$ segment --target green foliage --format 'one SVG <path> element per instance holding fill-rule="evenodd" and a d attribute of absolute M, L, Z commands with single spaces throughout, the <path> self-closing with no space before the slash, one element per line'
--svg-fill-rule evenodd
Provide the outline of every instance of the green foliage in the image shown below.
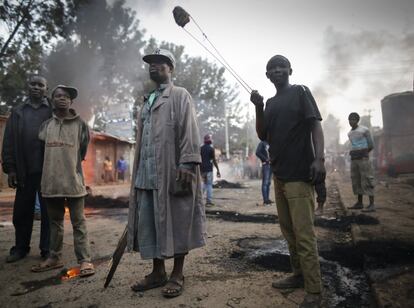
<path fill-rule="evenodd" d="M 66 37 L 68 33 L 67 28 L 73 20 L 72 15 L 73 7 L 70 1 L 29 0 L 15 1 L 4 0 L 0 5 L 0 15 L 1 25 L 4 35 L 0 40 L 1 47 L 0 54 L 0 102 L 10 107 L 17 105 L 24 99 L 27 78 L 32 74 L 42 73 L 42 67 L 41 60 L 44 54 L 44 51 L 52 45 L 53 38 Z M 2 107 L 2 111 L 7 110 Z"/>

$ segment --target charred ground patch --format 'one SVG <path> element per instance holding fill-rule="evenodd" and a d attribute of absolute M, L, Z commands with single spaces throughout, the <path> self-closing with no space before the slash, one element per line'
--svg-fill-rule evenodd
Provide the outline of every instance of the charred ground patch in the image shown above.
<path fill-rule="evenodd" d="M 357 214 L 359 215 L 341 216 L 331 218 L 317 217 L 315 220 L 315 226 L 330 229 L 334 229 L 340 231 L 350 231 L 351 224 L 366 225 L 375 225 L 379 224 L 379 220 L 376 218 L 368 215 L 362 214 Z"/>
<path fill-rule="evenodd" d="M 353 307 L 370 306 L 372 301 L 368 282 L 362 269 L 364 260 L 359 257 L 354 259 L 354 251 L 353 247 L 332 246 L 329 250 L 320 251 L 321 270 L 326 293 L 326 300 L 329 307 Z M 230 254 L 230 259 L 234 262 L 239 262 L 245 265 L 246 268 L 258 270 L 271 270 L 277 272 L 291 272 L 289 256 L 287 244 L 283 239 L 271 238 L 249 237 L 235 240 L 236 247 Z"/>
<path fill-rule="evenodd" d="M 234 211 L 209 210 L 206 210 L 206 214 L 208 218 L 224 220 L 224 221 L 239 222 L 262 223 L 270 223 L 272 224 L 277 223 L 277 215 L 271 214 L 265 214 L 261 213 L 253 214 L 244 214 Z"/>
<path fill-rule="evenodd" d="M 219 180 L 213 184 L 213 188 L 224 188 L 239 189 L 243 189 L 247 188 L 246 186 L 240 183 L 236 182 L 237 183 L 227 181 L 225 180 Z"/>
<path fill-rule="evenodd" d="M 129 199 L 128 197 L 124 197 L 112 198 L 101 196 L 96 196 L 88 195 L 85 199 L 85 207 L 96 208 L 128 208 L 129 204 Z"/>

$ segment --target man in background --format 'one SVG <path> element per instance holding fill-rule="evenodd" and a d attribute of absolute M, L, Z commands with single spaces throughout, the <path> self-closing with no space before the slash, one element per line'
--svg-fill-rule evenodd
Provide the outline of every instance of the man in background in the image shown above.
<path fill-rule="evenodd" d="M 271 205 L 272 201 L 269 198 L 271 181 L 271 177 L 272 173 L 270 163 L 270 159 L 268 149 L 269 151 L 269 146 L 267 142 L 265 141 L 261 141 L 258 145 L 256 151 L 256 156 L 261 160 L 262 166 L 262 189 L 263 205 L 267 206 Z"/>
<path fill-rule="evenodd" d="M 126 161 L 125 161 L 123 156 L 121 156 L 119 160 L 118 159 L 116 167 L 117 171 L 117 177 L 118 181 L 126 182 L 125 181 L 125 174 L 127 169 L 127 165 Z"/>
<path fill-rule="evenodd" d="M 351 129 L 348 134 L 351 145 L 350 155 L 351 157 L 351 174 L 352 186 L 354 194 L 358 196 L 357 202 L 351 207 L 348 209 L 363 209 L 363 195 L 367 195 L 369 198 L 369 204 L 367 208 L 362 211 L 367 212 L 375 212 L 374 195 L 374 178 L 372 168 L 369 159 L 369 153 L 373 150 L 374 146 L 370 132 L 368 128 L 359 124 L 360 117 L 358 113 L 354 112 L 349 115 L 348 119 Z"/>
<path fill-rule="evenodd" d="M 210 134 L 204 135 L 204 143 L 200 150 L 202 162 L 200 166 L 200 169 L 203 181 L 203 194 L 206 193 L 206 206 L 214 206 L 214 203 L 212 201 L 213 179 L 213 164 L 217 171 L 217 177 L 220 178 L 221 176 L 215 154 L 215 150 L 212 144 L 212 138 Z"/>

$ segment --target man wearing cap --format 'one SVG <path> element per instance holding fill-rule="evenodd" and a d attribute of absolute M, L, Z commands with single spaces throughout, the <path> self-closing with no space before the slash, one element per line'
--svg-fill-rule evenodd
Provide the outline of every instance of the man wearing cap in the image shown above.
<path fill-rule="evenodd" d="M 324 156 L 324 138 L 320 121 L 322 120 L 316 103 L 309 89 L 301 85 L 290 85 L 289 80 L 292 70 L 289 60 L 283 56 L 277 55 L 269 60 L 266 67 L 266 76 L 274 85 L 276 89 L 276 95 L 268 100 L 264 109 L 263 97 L 256 91 L 252 91 L 251 100 L 256 108 L 256 129 L 259 139 L 268 141 L 271 164 L 275 185 L 276 204 L 281 231 L 288 243 L 293 274 L 285 279 L 274 281 L 271 286 L 280 289 L 305 287 L 306 295 L 300 307 L 319 307 L 321 303 L 321 296 L 322 286 L 316 237 L 313 225 L 314 219 L 314 188 L 312 184 L 322 183 L 325 177 Z"/>
<path fill-rule="evenodd" d="M 43 262 L 32 267 L 32 272 L 41 272 L 63 267 L 62 257 L 65 205 L 69 210 L 73 230 L 74 248 L 77 260 L 80 265 L 80 276 L 82 277 L 94 274 L 94 267 L 91 261 L 91 256 L 84 212 L 84 198 L 87 194 L 83 176 L 81 163 L 86 155 L 89 138 L 89 130 L 87 125 L 71 106 L 78 93 L 77 89 L 69 86 L 59 85 L 52 91 L 52 99 L 54 107 L 53 117 L 43 123 L 39 131 L 39 139 L 45 142 L 45 160 L 41 182 L 41 191 L 48 209 L 51 229 L 50 256 Z"/>
<path fill-rule="evenodd" d="M 12 109 L 6 125 L 3 142 L 2 155 L 2 163 L 3 171 L 8 174 L 8 183 L 11 188 L 16 188 L 16 192 L 13 213 L 13 223 L 15 230 L 15 245 L 11 248 L 10 253 L 5 262 L 15 262 L 25 257 L 30 252 L 30 245 L 34 216 L 34 208 L 36 200 L 36 195 L 40 190 L 40 183 L 42 174 L 43 162 L 44 143 L 38 139 L 38 134 L 41 124 L 52 116 L 52 109 L 51 105 L 46 97 L 47 87 L 47 82 L 45 78 L 41 76 L 35 75 L 28 80 L 28 97 L 24 103 Z M 49 253 L 49 225 L 47 211 L 39 194 L 41 207 L 41 223 L 40 242 L 39 247 L 43 258 L 47 257 Z"/>
<path fill-rule="evenodd" d="M 201 159 L 199 149 L 199 133 L 195 111 L 190 94 L 183 88 L 175 86 L 170 82 L 175 63 L 173 55 L 167 50 L 157 49 L 154 53 L 144 56 L 143 60 L 149 64 L 149 75 L 157 88 L 146 97 L 137 120 L 137 142 L 134 163 L 129 206 L 128 229 L 128 249 L 140 252 L 142 259 L 153 259 L 153 269 L 151 273 L 131 287 L 137 292 L 163 286 L 162 293 L 165 297 L 176 297 L 182 293 L 184 284 L 183 268 L 185 255 L 191 250 L 205 245 L 205 214 L 202 199 L 200 167 Z M 174 267 L 168 279 L 164 261 L 169 258 L 174 258 Z"/>
<path fill-rule="evenodd" d="M 213 179 L 213 164 L 217 170 L 217 177 L 220 178 L 221 176 L 215 154 L 215 150 L 212 144 L 212 138 L 210 134 L 204 135 L 204 144 L 200 150 L 202 162 L 200 166 L 200 169 L 203 181 L 203 192 L 206 192 L 206 206 L 214 206 L 212 201 Z"/>

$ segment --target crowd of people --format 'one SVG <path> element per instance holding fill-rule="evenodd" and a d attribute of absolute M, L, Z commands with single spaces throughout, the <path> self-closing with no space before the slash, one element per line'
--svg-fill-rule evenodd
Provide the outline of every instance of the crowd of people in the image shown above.
<path fill-rule="evenodd" d="M 172 53 L 164 49 L 158 49 L 142 58 L 149 66 L 149 77 L 157 85 L 146 98 L 138 116 L 135 155 L 132 171 L 128 219 L 127 246 L 130 251 L 138 251 L 143 259 L 153 260 L 153 267 L 151 272 L 130 287 L 137 292 L 160 287 L 162 295 L 168 298 L 179 296 L 184 290 L 185 277 L 183 272 L 185 259 L 189 252 L 206 244 L 206 225 L 205 206 L 214 206 L 212 185 L 215 167 L 217 178 L 221 176 L 211 135 L 207 134 L 201 147 L 196 114 L 191 96 L 187 90 L 172 83 L 172 76 L 176 63 Z M 41 209 L 41 238 L 39 247 L 44 261 L 31 267 L 34 273 L 63 267 L 62 257 L 63 229 L 65 206 L 69 211 L 73 230 L 75 256 L 80 265 L 80 276 L 89 276 L 95 272 L 91 257 L 84 211 L 84 199 L 87 194 L 80 162 L 85 158 L 89 140 L 88 126 L 71 107 L 78 94 L 77 88 L 60 84 L 52 90 L 50 101 L 46 96 L 47 80 L 40 76 L 32 76 L 29 82 L 29 96 L 25 103 L 13 109 L 6 125 L 2 156 L 3 169 L 8 175 L 10 187 L 17 188 L 13 216 L 15 231 L 15 242 L 6 261 L 15 262 L 29 254 L 36 196 L 38 196 Z M 261 141 L 255 153 L 261 164 L 263 205 L 276 204 L 280 227 L 288 245 L 293 275 L 272 282 L 272 287 L 279 289 L 304 287 L 306 294 L 300 307 L 319 307 L 321 302 L 322 283 L 314 224 L 316 189 L 318 206 L 317 213 L 322 214 L 326 197 L 324 155 L 324 142 L 320 112 L 310 90 L 306 86 L 289 84 L 292 69 L 289 59 L 277 54 L 269 60 L 266 67 L 266 75 L 276 89 L 276 94 L 265 103 L 258 91 L 253 91 L 250 98 L 255 107 L 257 135 Z M 359 116 L 354 112 L 349 116 L 351 149 L 351 174 L 354 192 L 359 197 L 352 209 L 362 209 L 362 195 L 368 195 L 370 203 L 365 210 L 374 212 L 373 179 L 368 158 L 373 145 L 368 129 L 358 125 Z M 102 167 L 104 182 L 113 182 L 114 167 L 108 155 Z M 124 181 L 128 166 L 123 156 L 116 163 L 117 180 Z M 165 261 L 173 259 L 173 270 L 167 275 Z M 273 177 L 275 201 L 271 200 L 270 186 Z M 241 165 L 234 157 L 235 171 Z"/>

